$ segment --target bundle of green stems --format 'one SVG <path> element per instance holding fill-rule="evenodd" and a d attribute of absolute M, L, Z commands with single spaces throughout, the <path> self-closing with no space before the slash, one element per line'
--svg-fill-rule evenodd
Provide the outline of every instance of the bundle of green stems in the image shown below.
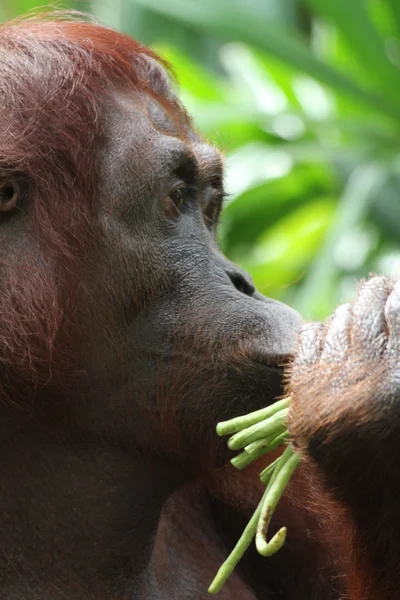
<path fill-rule="evenodd" d="M 267 537 L 268 527 L 275 509 L 289 481 L 300 461 L 299 457 L 289 443 L 280 456 L 261 472 L 260 478 L 266 489 L 258 506 L 239 540 L 229 556 L 222 565 L 208 590 L 211 595 L 219 591 L 233 571 L 254 538 L 258 552 L 263 556 L 270 556 L 276 553 L 284 544 L 286 537 L 287 529 L 283 526 L 268 542 Z M 283 445 L 287 444 L 288 434 L 286 422 L 291 398 L 287 397 L 266 408 L 218 424 L 217 433 L 221 436 L 230 435 L 227 446 L 232 450 L 242 451 L 230 461 L 236 468 L 241 470 L 260 457 Z"/>

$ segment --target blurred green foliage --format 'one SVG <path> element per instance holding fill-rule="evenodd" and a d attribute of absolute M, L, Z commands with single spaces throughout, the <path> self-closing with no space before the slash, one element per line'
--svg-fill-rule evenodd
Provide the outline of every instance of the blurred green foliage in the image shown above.
<path fill-rule="evenodd" d="M 153 45 L 173 64 L 182 98 L 202 133 L 222 149 L 226 157 L 228 198 L 220 226 L 220 242 L 227 255 L 248 269 L 261 291 L 292 304 L 308 318 L 320 318 L 353 295 L 357 280 L 375 271 L 400 276 L 400 85 L 400 0 L 95 0 L 91 3 L 78 0 L 68 3 L 68 7 L 93 12 L 96 18 Z M 31 0 L 2 0 L 0 18 L 5 19 L 25 12 L 37 4 Z"/>

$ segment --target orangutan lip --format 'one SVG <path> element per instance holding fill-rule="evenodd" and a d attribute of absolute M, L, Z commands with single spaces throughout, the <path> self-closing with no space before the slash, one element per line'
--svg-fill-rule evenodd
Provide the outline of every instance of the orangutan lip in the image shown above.
<path fill-rule="evenodd" d="M 277 355 L 269 354 L 264 351 L 257 350 L 257 351 L 251 353 L 251 358 L 253 361 L 269 368 L 281 371 L 290 363 L 293 358 L 291 355 Z"/>

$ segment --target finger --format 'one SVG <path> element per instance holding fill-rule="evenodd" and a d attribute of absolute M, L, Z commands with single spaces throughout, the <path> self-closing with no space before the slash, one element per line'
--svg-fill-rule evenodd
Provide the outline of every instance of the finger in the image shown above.
<path fill-rule="evenodd" d="M 350 336 L 350 329 L 352 321 L 352 306 L 348 303 L 338 307 L 330 318 L 327 323 L 327 330 L 323 344 L 323 349 L 321 355 L 321 360 L 332 362 L 342 362 L 349 350 Z"/>
<path fill-rule="evenodd" d="M 389 351 L 399 352 L 400 348 L 400 281 L 396 282 L 392 291 L 387 300 L 384 311 L 388 333 L 388 342 L 387 346 Z"/>
<path fill-rule="evenodd" d="M 306 366 L 314 363 L 319 359 L 321 348 L 321 342 L 325 327 L 322 323 L 316 322 L 311 322 L 303 326 L 299 335 L 299 341 L 298 352 L 296 356 L 295 365 L 299 367 Z"/>
<path fill-rule="evenodd" d="M 389 278 L 380 276 L 374 277 L 363 284 L 360 288 L 357 301 L 353 304 L 353 324 L 351 330 L 351 334 L 353 343 L 362 349 L 363 357 L 369 359 L 373 359 L 382 352 L 386 344 L 386 330 L 385 307 L 387 299 L 392 289 L 393 283 Z"/>

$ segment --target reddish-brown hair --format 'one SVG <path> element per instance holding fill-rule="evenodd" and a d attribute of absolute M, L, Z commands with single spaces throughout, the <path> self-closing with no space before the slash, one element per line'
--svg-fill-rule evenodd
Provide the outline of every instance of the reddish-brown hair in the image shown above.
<path fill-rule="evenodd" d="M 55 18 L 20 20 L 0 26 L 0 184 L 19 177 L 26 183 L 29 231 L 25 232 L 31 242 L 21 263 L 21 250 L 18 265 L 13 260 L 13 248 L 1 248 L 0 253 L 0 272 L 3 278 L 0 282 L 0 398 L 10 384 L 11 374 L 18 364 L 18 377 L 30 372 L 30 379 L 37 382 L 41 368 L 48 376 L 55 336 L 66 309 L 60 300 L 62 287 L 68 287 L 66 274 L 73 272 L 98 229 L 96 218 L 96 147 L 102 131 L 102 108 L 116 90 L 142 91 L 155 97 L 169 110 L 188 122 L 185 114 L 171 92 L 163 62 L 150 50 L 127 36 L 112 30 L 63 14 Z"/>

